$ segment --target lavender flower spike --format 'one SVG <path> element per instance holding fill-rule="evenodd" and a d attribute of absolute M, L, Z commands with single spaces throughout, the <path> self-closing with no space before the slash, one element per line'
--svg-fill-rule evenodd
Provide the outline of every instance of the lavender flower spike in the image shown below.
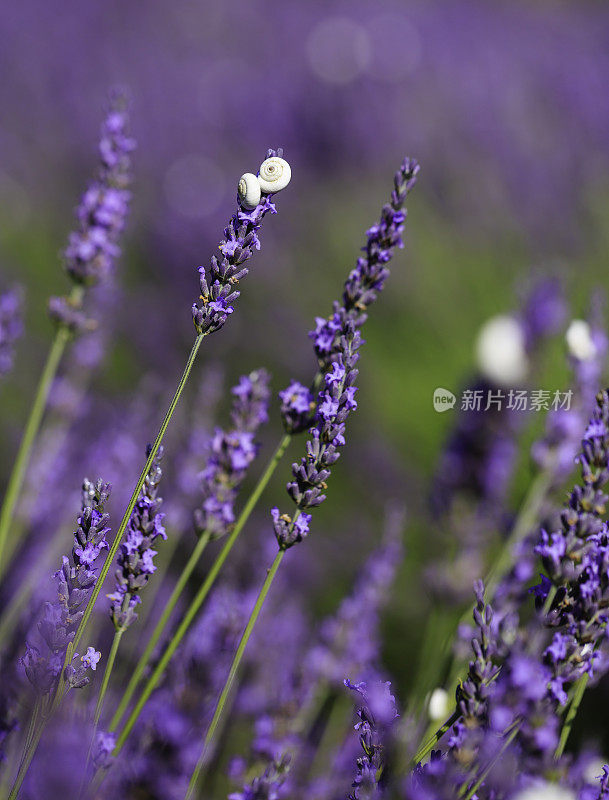
<path fill-rule="evenodd" d="M 239 487 L 258 451 L 258 446 L 254 438 L 256 430 L 268 420 L 269 386 L 270 375 L 264 370 L 260 369 L 243 376 L 231 391 L 235 398 L 231 415 L 233 427 L 228 430 L 217 429 L 209 444 L 209 455 L 206 467 L 202 473 L 203 502 L 194 515 L 195 528 L 200 536 L 205 532 L 213 539 L 219 538 L 228 532 L 235 520 L 234 505 Z"/>
<path fill-rule="evenodd" d="M 368 683 L 363 682 L 354 684 L 345 678 L 344 685 L 359 694 L 363 702 L 357 710 L 358 722 L 354 729 L 359 732 L 363 755 L 357 760 L 356 773 L 352 786 L 354 790 L 348 795 L 348 800 L 362 800 L 377 796 L 377 792 L 381 785 L 384 765 L 383 752 L 383 745 L 392 724 L 399 717 L 395 705 L 395 698 L 390 693 L 391 684 L 387 682 Z"/>
<path fill-rule="evenodd" d="M 192 307 L 193 321 L 198 334 L 205 335 L 220 330 L 234 310 L 234 303 L 241 294 L 236 287 L 241 279 L 247 275 L 248 269 L 244 266 L 255 250 L 260 250 L 260 241 L 256 233 L 267 213 L 276 213 L 275 207 L 271 200 L 271 193 L 262 195 L 257 205 L 251 211 L 240 206 L 224 231 L 224 238 L 219 245 L 221 257 L 213 256 L 208 271 L 204 266 L 199 267 L 200 279 L 200 298 Z M 267 158 L 283 155 L 281 149 L 268 151 Z"/>
<path fill-rule="evenodd" d="M 131 174 L 131 153 L 135 147 L 135 142 L 128 134 L 128 118 L 123 97 L 119 95 L 115 98 L 102 126 L 99 150 L 101 164 L 97 178 L 87 188 L 76 211 L 79 228 L 71 234 L 64 254 L 65 268 L 73 286 L 72 295 L 62 297 L 52 297 L 49 302 L 49 314 L 53 320 L 74 332 L 91 327 L 91 323 L 82 309 L 82 288 L 99 283 L 109 276 L 120 253 L 119 238 L 124 228 L 129 209 Z"/>
<path fill-rule="evenodd" d="M 394 177 L 394 189 L 389 203 L 383 207 L 379 222 L 367 231 L 368 240 L 363 249 L 365 256 L 359 258 L 345 284 L 341 301 L 335 301 L 332 314 L 328 319 L 316 318 L 316 330 L 310 333 L 321 368 L 312 385 L 318 389 L 316 408 L 305 455 L 298 464 L 292 464 L 293 479 L 286 488 L 297 508 L 295 515 L 281 514 L 278 508 L 272 508 L 273 525 L 280 549 L 286 549 L 306 537 L 311 516 L 303 510 L 322 504 L 325 498 L 324 490 L 333 465 L 340 456 L 340 449 L 345 443 L 345 422 L 350 413 L 357 408 L 354 385 L 358 372 L 355 366 L 359 358 L 358 350 L 363 342 L 359 329 L 367 318 L 367 308 L 375 301 L 389 274 L 387 265 L 396 247 L 403 247 L 401 235 L 406 217 L 404 206 L 408 193 L 415 183 L 420 168 L 415 160 L 406 159 Z M 284 424 L 289 432 L 301 431 L 311 418 L 307 411 L 311 397 L 301 385 L 293 383 L 281 395 Z"/>
<path fill-rule="evenodd" d="M 67 647 L 73 639 L 84 609 L 97 578 L 94 565 L 102 550 L 108 547 L 106 536 L 110 530 L 107 525 L 109 518 L 103 509 L 110 493 L 110 486 L 99 480 L 94 484 L 86 478 L 82 489 L 82 510 L 78 520 L 78 527 L 74 534 L 74 543 L 70 558 L 64 555 L 61 569 L 54 576 L 57 581 L 57 600 L 53 603 L 47 603 L 38 630 L 41 641 L 35 645 L 28 642 L 22 661 L 27 677 L 39 693 L 46 694 L 54 689 L 62 667 Z M 95 670 L 101 655 L 90 646 L 82 657 L 75 653 L 71 663 L 66 669 L 66 680 L 69 686 L 77 688 L 88 684 L 87 669 Z"/>
<path fill-rule="evenodd" d="M 116 581 L 116 590 L 108 597 L 112 602 L 110 614 L 116 630 L 126 630 L 137 618 L 136 607 L 141 601 L 139 593 L 156 569 L 153 559 L 157 552 L 151 548 L 157 537 L 167 538 L 162 521 L 164 516 L 159 510 L 163 501 L 157 494 L 162 475 L 160 464 L 163 454 L 163 448 L 161 447 L 144 482 L 140 496 L 132 513 L 117 560 Z M 147 455 L 151 452 L 149 445 Z"/>
<path fill-rule="evenodd" d="M 22 291 L 16 287 L 0 295 L 0 378 L 12 369 L 14 353 L 14 346 L 16 341 L 21 335 L 23 331 L 22 312 Z"/>

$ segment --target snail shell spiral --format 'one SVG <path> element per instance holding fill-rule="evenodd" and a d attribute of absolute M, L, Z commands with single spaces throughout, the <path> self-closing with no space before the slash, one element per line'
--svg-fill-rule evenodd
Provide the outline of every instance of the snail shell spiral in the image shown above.
<path fill-rule="evenodd" d="M 285 188 L 289 183 L 291 179 L 291 168 L 288 162 L 278 156 L 273 156 L 263 161 L 260 167 L 258 180 L 262 191 L 266 193 L 275 193 Z"/>
<path fill-rule="evenodd" d="M 252 173 L 246 173 L 241 176 L 238 185 L 238 196 L 240 204 L 245 208 L 249 210 L 253 209 L 259 204 L 261 197 L 261 187 L 257 176 Z"/>

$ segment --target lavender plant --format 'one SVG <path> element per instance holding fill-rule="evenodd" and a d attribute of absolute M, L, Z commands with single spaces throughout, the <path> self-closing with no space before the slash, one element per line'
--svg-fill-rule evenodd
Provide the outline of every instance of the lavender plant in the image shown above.
<path fill-rule="evenodd" d="M 209 749 L 250 636 L 282 560 L 287 550 L 307 536 L 311 517 L 304 509 L 320 505 L 325 499 L 323 492 L 332 466 L 340 456 L 339 448 L 345 444 L 345 421 L 356 407 L 354 382 L 358 374 L 355 366 L 359 358 L 358 350 L 362 342 L 359 329 L 366 320 L 366 309 L 376 298 L 389 274 L 386 266 L 396 246 L 403 246 L 401 235 L 405 220 L 404 204 L 408 193 L 416 181 L 419 168 L 415 160 L 406 159 L 394 178 L 394 187 L 390 202 L 383 207 L 379 223 L 367 230 L 367 244 L 363 249 L 365 256 L 360 258 L 346 281 L 341 302 L 335 301 L 332 315 L 326 320 L 318 317 L 315 331 L 310 333 L 320 364 L 320 377 L 325 385 L 318 393 L 316 413 L 306 448 L 306 456 L 291 468 L 294 480 L 288 483 L 287 490 L 297 508 L 293 515 L 281 514 L 276 506 L 271 513 L 279 550 L 268 572 L 243 634 L 204 740 L 203 748 L 190 782 L 187 799 L 193 796 L 201 772 L 206 762 Z"/>
<path fill-rule="evenodd" d="M 377 796 L 379 788 L 382 784 L 385 765 L 383 759 L 383 742 L 389 728 L 398 716 L 394 697 L 390 692 L 390 683 L 367 684 L 362 682 L 354 684 L 345 678 L 345 686 L 360 695 L 362 704 L 357 709 L 358 722 L 354 728 L 358 732 L 363 754 L 357 761 L 356 772 L 353 782 L 353 791 L 348 795 L 348 800 L 360 800 Z"/>
<path fill-rule="evenodd" d="M 82 505 L 70 558 L 64 555 L 61 567 L 53 576 L 57 583 L 57 596 L 55 602 L 46 604 L 43 615 L 38 624 L 38 643 L 27 642 L 22 662 L 26 674 L 36 693 L 36 701 L 32 719 L 33 731 L 10 794 L 11 799 L 17 796 L 44 729 L 44 722 L 52 713 L 60 683 L 63 677 L 61 692 L 86 686 L 89 681 L 88 669 L 95 671 L 102 654 L 90 645 L 82 656 L 70 650 L 83 611 L 97 579 L 95 564 L 102 551 L 108 547 L 106 536 L 110 530 L 108 526 L 109 517 L 104 508 L 110 493 L 110 486 L 100 479 L 95 484 L 85 478 L 82 489 Z"/>
<path fill-rule="evenodd" d="M 182 594 L 210 539 L 217 539 L 236 529 L 234 507 L 239 487 L 259 449 L 254 437 L 257 431 L 268 419 L 269 383 L 270 376 L 262 369 L 241 377 L 232 391 L 234 401 L 231 416 L 233 427 L 225 431 L 219 427 L 203 447 L 207 452 L 206 466 L 200 476 L 203 499 L 200 507 L 195 510 L 193 520 L 198 540 L 174 588 L 146 646 L 135 668 L 109 727 L 113 732 L 120 723 L 153 653 Z"/>
<path fill-rule="evenodd" d="M 117 552 L 143 484 L 153 464 L 188 380 L 202 342 L 206 336 L 221 329 L 234 309 L 231 304 L 239 297 L 240 292 L 235 287 L 241 279 L 247 275 L 248 270 L 244 265 L 260 245 L 256 232 L 267 212 L 277 213 L 270 198 L 271 194 L 285 187 L 285 183 L 276 187 L 270 184 L 264 195 L 259 195 L 257 204 L 248 212 L 240 204 L 224 232 L 226 237 L 219 243 L 223 256 L 221 262 L 213 255 L 208 275 L 204 267 L 199 268 L 201 296 L 201 304 L 193 303 L 193 320 L 197 334 L 185 367 L 154 442 L 150 447 L 148 457 L 126 508 L 90 599 L 74 639 L 75 647 L 83 633 L 111 564 Z M 279 157 L 274 150 L 269 150 L 262 166 Z"/>
<path fill-rule="evenodd" d="M 609 549 L 606 484 L 609 479 L 609 390 L 600 393 L 607 347 L 604 322 L 595 311 L 567 327 L 572 407 L 552 410 L 521 437 L 522 423 L 510 413 L 457 415 L 439 468 L 431 478 L 435 515 L 425 513 L 431 410 L 417 407 L 415 386 L 432 380 L 420 364 L 444 346 L 438 321 L 448 305 L 487 305 L 468 282 L 470 265 L 455 245 L 450 274 L 422 269 L 408 278 L 408 303 L 398 308 L 411 340 L 377 327 L 376 375 L 383 375 L 378 403 L 392 409 L 391 448 L 383 447 L 386 417 L 380 407 L 360 429 L 346 429 L 365 387 L 358 374 L 364 323 L 389 274 L 388 263 L 402 240 L 406 199 L 419 167 L 407 159 L 340 297 L 309 333 L 315 365 L 310 382 L 290 381 L 279 394 L 282 435 L 248 496 L 240 494 L 262 449 L 258 432 L 267 421 L 271 378 L 263 368 L 242 376 L 232 392 L 232 413 L 226 425 L 199 419 L 200 392 L 187 415 L 178 413 L 203 339 L 224 327 L 234 312 L 265 215 L 276 213 L 272 195 L 288 184 L 292 172 L 279 151 L 269 151 L 258 173 L 245 173 L 239 182 L 237 208 L 208 267 L 199 269 L 199 295 L 191 308 L 196 341 L 129 501 L 126 476 L 137 473 L 164 386 L 156 365 L 171 363 L 179 326 L 154 306 L 158 280 L 137 287 L 115 319 L 155 319 L 154 327 L 138 326 L 155 374 L 140 381 L 127 405 L 120 378 L 130 349 L 111 345 L 101 393 L 85 396 L 111 326 L 96 287 L 108 287 L 128 211 L 131 150 L 124 108 L 114 108 L 103 128 L 100 177 L 83 198 L 64 258 L 71 291 L 49 303 L 57 331 L 0 516 L 0 660 L 0 796 L 24 800 L 59 797 L 183 800 L 201 796 L 234 800 L 334 800 L 399 797 L 408 800 L 600 800 L 609 796 L 603 723 L 594 713 L 606 700 Z M 324 101 L 290 118 L 308 82 L 285 77 L 288 116 L 266 102 L 260 130 L 280 126 L 310 160 L 301 183 L 330 165 L 342 101 L 357 83 L 359 109 L 403 115 L 405 106 L 385 102 L 406 73 L 414 90 L 419 62 L 432 77 L 432 103 L 454 127 L 461 119 L 454 141 L 490 144 L 486 128 L 465 119 L 502 85 L 509 83 L 510 117 L 527 152 L 529 130 L 517 113 L 533 99 L 524 80 L 512 82 L 487 23 L 518 42 L 523 74 L 542 86 L 548 107 L 558 75 L 545 50 L 533 61 L 539 30 L 559 39 L 566 64 L 560 108 L 582 108 L 577 128 L 599 133 L 604 115 L 596 65 L 573 50 L 593 29 L 571 25 L 594 17 L 565 7 L 550 27 L 528 13 L 529 34 L 518 37 L 509 12 L 467 13 L 467 49 L 462 46 L 462 7 L 445 17 L 466 69 L 481 72 L 477 41 L 490 42 L 494 68 L 454 89 L 455 63 L 433 31 L 433 10 L 402 11 L 380 7 L 363 16 L 300 13 L 295 26 L 290 1 L 275 20 L 299 48 Z M 153 150 L 164 238 L 156 240 L 170 270 L 188 245 L 188 220 L 214 214 L 217 170 L 199 143 L 200 101 L 216 83 L 212 40 L 201 55 L 189 45 L 193 15 L 169 26 L 192 70 L 179 68 L 186 84 L 195 75 L 205 85 L 188 88 L 198 153 Z M 536 345 L 558 334 L 565 300 L 553 280 L 529 287 L 520 311 L 494 318 L 479 342 L 480 389 L 509 392 L 554 370 Z M 228 82 L 211 106 L 229 149 L 239 146 L 228 127 L 241 131 L 265 73 L 250 47 L 247 71 L 226 56 L 218 73 Z M 350 593 L 342 593 L 358 553 L 369 550 L 378 503 L 392 487 L 409 508 L 409 558 L 391 589 L 402 549 L 391 537 L 372 555 Z M 109 542 L 107 484 L 86 484 L 73 548 L 62 562 L 52 603 L 43 578 L 67 544 L 62 537 L 70 476 L 86 464 L 113 481 L 113 502 L 126 512 Z M 282 275 L 260 276 L 262 300 L 294 283 L 291 270 L 324 252 L 310 232 L 315 215 L 343 213 L 342 205 L 326 206 L 317 181 L 311 204 L 300 194 L 307 239 L 282 257 Z M 288 475 L 286 503 L 269 503 L 274 538 L 240 540 L 290 443 L 301 432 L 306 440 Z M 431 195 L 450 200 L 447 186 L 477 202 L 466 147 L 437 170 Z M 560 149 L 564 127 L 552 120 L 555 139 L 532 136 L 549 164 L 560 150 L 551 194 L 578 174 L 582 159 Z M 287 556 L 306 537 L 331 484 L 337 504 L 353 469 L 364 485 L 360 500 L 318 514 L 329 535 Z M 520 199 L 534 195 L 536 169 L 543 171 L 537 145 L 534 164 L 503 154 Z M 422 595 L 436 592 L 433 613 L 451 633 L 420 647 Z M 391 139 L 386 127 L 365 147 L 359 121 L 351 126 L 346 151 L 378 154 Z M 446 543 L 441 574 L 420 569 L 435 529 Z M 240 352 L 213 356 L 232 372 L 257 344 L 256 319 Z M 324 275 L 294 274 L 304 295 L 325 294 Z M 250 9 L 229 19 L 236 36 L 245 19 L 251 42 L 260 20 Z M 289 338 L 299 319 L 282 304 L 272 308 Z M 61 359 L 72 339 L 90 330 L 103 319 L 98 336 L 80 336 L 83 352 L 71 351 L 71 365 Z M 474 584 L 473 627 L 454 624 Z M 583 474 L 562 508 L 559 498 L 576 460 Z M 431 698 L 416 677 L 415 661 L 431 686 L 456 687 L 453 705 L 442 687 Z M 443 293 L 450 296 L 427 330 L 417 323 Z M 356 457 L 334 474 L 349 434 Z M 430 141 L 425 124 L 413 117 L 409 135 Z M 5 342 L 0 299 L 0 364 L 15 340 Z M 328 103 L 311 135 L 308 111 Z M 435 103 L 445 85 L 457 111 Z M 417 455 L 403 467 L 396 455 L 402 445 Z M 110 592 L 103 615 L 95 605 L 102 590 Z M 498 274 L 508 264 L 503 251 L 491 268 Z M 407 360 L 408 387 L 394 379 Z M 330 225 L 329 238 L 338 249 L 340 225 Z M 534 447 L 519 454 L 517 441 L 535 439 Z M 428 738 L 429 717 L 445 723 Z M 260 588 L 255 576 L 275 556 Z M 524 503 L 515 511 L 511 478 Z M 9 405 L 20 387 L 5 386 Z M 54 28 L 52 4 L 42 17 Z M 226 126 L 237 108 L 241 125 Z M 585 91 L 573 76 L 588 75 Z M 281 369 L 295 361 L 292 346 Z M 159 494 L 163 451 L 163 507 Z M 583 283 L 584 258 L 574 290 Z M 526 473 L 529 454 L 537 473 Z M 66 81 L 75 92 L 80 75 Z"/>

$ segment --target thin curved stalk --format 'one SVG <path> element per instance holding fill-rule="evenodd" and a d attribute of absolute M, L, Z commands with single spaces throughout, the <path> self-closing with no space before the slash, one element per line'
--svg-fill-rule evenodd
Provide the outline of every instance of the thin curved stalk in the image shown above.
<path fill-rule="evenodd" d="M 40 727 L 40 731 L 33 742 L 26 755 L 25 771 L 22 775 L 20 770 L 18 778 L 19 782 L 18 791 L 37 748 L 39 741 L 48 719 L 58 708 L 66 691 L 65 682 L 65 669 L 70 663 L 77 646 L 81 639 L 108 572 L 120 545 L 124 533 L 146 477 L 150 470 L 187 382 L 196 358 L 199 349 L 205 334 L 198 334 L 189 354 L 184 370 L 143 469 L 141 473 L 114 539 L 113 543 L 109 550 L 73 639 L 68 645 L 54 697 L 51 703 L 50 714 Z M 11 793 L 10 800 L 15 796 Z"/>
<path fill-rule="evenodd" d="M 520 722 L 506 738 L 502 746 L 485 767 L 472 787 L 468 791 L 466 784 L 459 793 L 459 797 L 463 797 L 463 800 L 470 800 L 480 787 L 494 766 L 516 736 L 520 727 Z"/>
<path fill-rule="evenodd" d="M 109 550 L 72 642 L 71 652 L 75 651 L 81 639 L 108 572 L 120 545 L 125 531 L 145 480 L 155 459 L 166 432 L 187 382 L 204 336 L 200 333 L 196 338 L 188 357 L 185 367 L 177 387 L 151 449 L 148 457 L 136 484 L 112 544 Z M 64 670 L 67 665 L 71 656 L 69 647 L 64 664 Z"/>
<path fill-rule="evenodd" d="M 106 664 L 94 715 L 94 736 L 102 713 L 105 696 L 113 669 L 120 642 L 125 629 L 120 627 L 115 632 Z M 125 596 L 130 598 L 130 595 Z"/>
<path fill-rule="evenodd" d="M 159 640 L 165 629 L 173 611 L 209 540 L 209 533 L 204 532 L 199 538 L 195 547 L 176 584 L 159 620 L 156 625 L 146 647 L 133 671 L 124 693 L 110 723 L 109 730 L 114 731 L 120 723 L 124 715 Z"/>
<path fill-rule="evenodd" d="M 432 750 L 435 745 L 461 716 L 460 712 L 457 710 L 445 721 L 427 741 L 425 741 L 412 759 L 412 766 L 416 766 Z"/>
<path fill-rule="evenodd" d="M 152 693 L 183 638 L 189 629 L 237 539 L 242 529 L 285 451 L 291 439 L 291 434 L 285 434 L 258 483 L 249 498 L 234 528 L 221 551 L 218 555 L 198 592 L 195 596 L 152 673 L 145 685 L 142 693 L 118 736 L 113 755 L 118 755 L 137 720 L 144 706 Z"/>
<path fill-rule="evenodd" d="M 286 551 L 280 548 L 268 572 L 238 646 L 227 678 L 218 700 L 213 716 L 205 737 L 202 750 L 190 780 L 185 800 L 192 800 L 199 779 L 207 760 L 208 752 L 223 712 L 227 700 L 230 693 L 251 634 Z"/>
<path fill-rule="evenodd" d="M 33 714 L 33 718 L 26 739 L 26 744 L 21 762 L 14 782 L 7 800 L 16 800 L 19 794 L 20 790 L 45 728 L 48 717 L 43 706 L 44 701 L 39 699 L 36 704 Z"/>
<path fill-rule="evenodd" d="M 585 672 L 576 682 L 575 689 L 560 736 L 559 742 L 555 751 L 554 758 L 557 760 L 562 756 L 576 715 L 589 681 L 589 673 Z"/>

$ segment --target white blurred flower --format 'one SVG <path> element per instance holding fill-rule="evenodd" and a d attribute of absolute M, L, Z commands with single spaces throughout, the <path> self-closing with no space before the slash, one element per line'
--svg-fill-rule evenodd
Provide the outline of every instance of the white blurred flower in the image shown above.
<path fill-rule="evenodd" d="M 444 721 L 448 715 L 450 710 L 449 705 L 449 694 L 442 688 L 436 688 L 431 694 L 428 704 L 428 714 L 431 721 Z"/>
<path fill-rule="evenodd" d="M 597 353 L 597 349 L 592 337 L 590 325 L 584 320 L 575 319 L 571 321 L 566 333 L 565 337 L 569 352 L 574 357 L 582 361 L 587 361 L 593 359 Z"/>
<path fill-rule="evenodd" d="M 575 793 L 556 784 L 552 784 L 541 781 L 539 781 L 513 796 L 512 800 L 576 800 Z"/>
<path fill-rule="evenodd" d="M 499 315 L 488 320 L 482 327 L 479 333 L 476 346 L 476 351 L 478 366 L 483 375 L 492 382 L 502 385 L 513 385 L 522 382 L 528 371 L 528 360 L 525 348 L 525 338 L 523 328 L 515 318 L 505 315 Z"/>

